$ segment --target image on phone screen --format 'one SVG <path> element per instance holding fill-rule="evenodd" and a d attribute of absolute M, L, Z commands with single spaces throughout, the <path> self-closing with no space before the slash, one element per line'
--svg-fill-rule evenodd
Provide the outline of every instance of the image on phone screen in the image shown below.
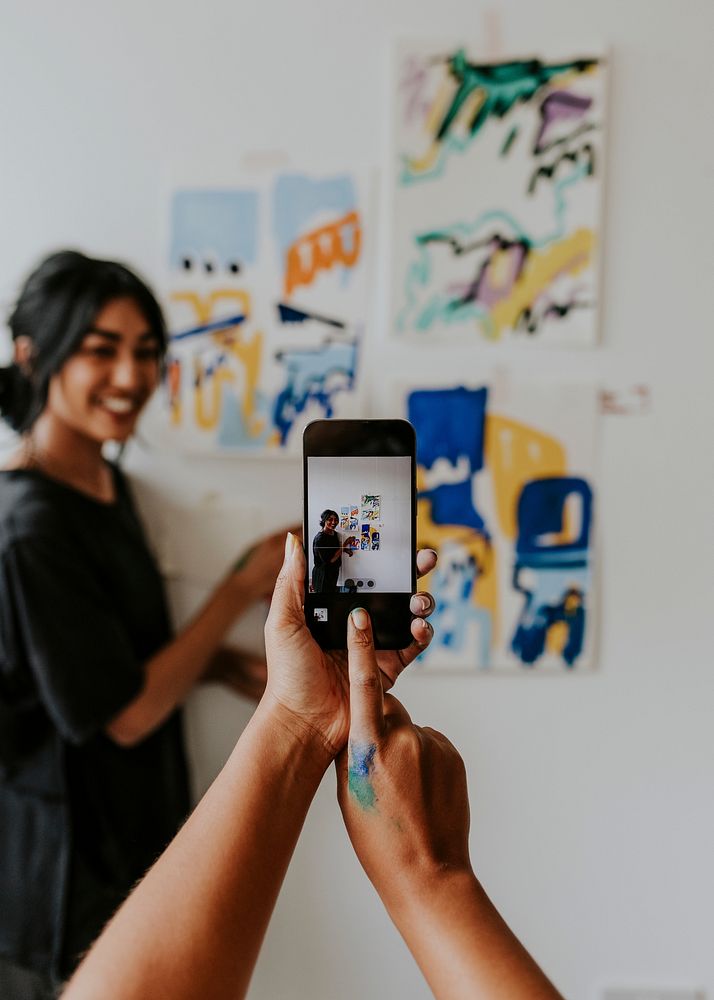
<path fill-rule="evenodd" d="M 411 469 L 409 456 L 341 457 L 308 457 L 308 504 L 310 591 L 315 594 L 356 593 L 360 591 L 379 593 L 409 592 L 411 584 L 410 546 L 411 518 Z"/>

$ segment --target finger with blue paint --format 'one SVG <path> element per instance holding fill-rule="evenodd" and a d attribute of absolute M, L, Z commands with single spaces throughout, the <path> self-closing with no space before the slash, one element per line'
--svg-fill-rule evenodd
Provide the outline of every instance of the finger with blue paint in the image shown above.
<path fill-rule="evenodd" d="M 350 614 L 347 634 L 350 720 L 348 746 L 336 760 L 338 800 L 350 841 L 366 873 L 426 977 L 435 997 L 462 1000 L 476 996 L 563 1000 L 503 921 L 474 875 L 469 854 L 469 804 L 464 763 L 454 745 L 436 729 L 415 725 L 399 700 L 384 691 L 368 613 L 360 607 Z"/>
<path fill-rule="evenodd" d="M 372 778 L 378 744 L 384 730 L 384 699 L 381 676 L 375 652 L 370 617 L 364 608 L 356 608 L 349 615 L 347 636 L 350 705 L 350 729 L 348 745 L 348 792 L 363 809 L 372 810 L 376 809 L 376 798 Z"/>

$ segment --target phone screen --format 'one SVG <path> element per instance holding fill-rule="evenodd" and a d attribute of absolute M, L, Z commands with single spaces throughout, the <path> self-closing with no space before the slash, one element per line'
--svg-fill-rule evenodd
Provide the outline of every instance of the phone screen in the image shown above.
<path fill-rule="evenodd" d="M 345 648 L 347 616 L 353 607 L 363 606 L 371 613 L 376 644 L 383 648 L 401 648 L 411 641 L 409 599 L 415 585 L 415 509 L 413 428 L 405 421 L 317 421 L 307 427 L 304 438 L 305 506 L 305 544 L 307 559 L 306 599 L 305 610 L 309 627 L 324 648 Z"/>

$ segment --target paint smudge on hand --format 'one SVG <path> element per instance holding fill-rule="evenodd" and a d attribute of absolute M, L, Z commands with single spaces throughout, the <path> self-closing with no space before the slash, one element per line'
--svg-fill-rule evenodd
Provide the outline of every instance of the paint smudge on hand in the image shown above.
<path fill-rule="evenodd" d="M 349 747 L 348 778 L 348 786 L 350 794 L 354 797 L 362 808 L 366 810 L 375 809 L 376 798 L 371 778 L 374 767 L 374 759 L 376 752 L 376 745 L 372 743 L 364 744 L 350 742 Z"/>

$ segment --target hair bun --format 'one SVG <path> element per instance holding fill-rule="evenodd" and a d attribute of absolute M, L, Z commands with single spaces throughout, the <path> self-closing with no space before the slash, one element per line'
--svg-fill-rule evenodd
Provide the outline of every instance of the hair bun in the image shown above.
<path fill-rule="evenodd" d="M 14 430 L 20 430 L 32 403 L 33 396 L 32 385 L 29 378 L 23 374 L 20 368 L 15 362 L 8 366 L 0 368 L 0 416 Z"/>

